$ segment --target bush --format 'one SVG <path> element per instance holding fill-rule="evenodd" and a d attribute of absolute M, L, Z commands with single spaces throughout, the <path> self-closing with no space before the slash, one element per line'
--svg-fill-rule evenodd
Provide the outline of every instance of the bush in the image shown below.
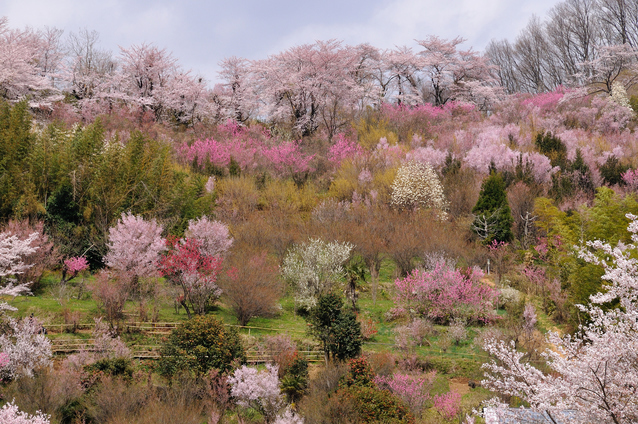
<path fill-rule="evenodd" d="M 160 350 L 161 358 L 158 364 L 158 371 L 165 376 L 171 376 L 182 370 L 187 370 L 202 375 L 211 369 L 216 369 L 222 372 L 227 371 L 231 368 L 231 363 L 236 360 L 245 362 L 245 353 L 237 332 L 233 329 L 226 329 L 222 322 L 211 316 L 198 316 L 182 324 L 172 331 L 167 341 Z"/>
<path fill-rule="evenodd" d="M 347 388 L 341 389 L 338 394 L 341 401 L 347 403 L 351 401 L 361 423 L 415 423 L 414 417 L 406 405 L 389 391 L 383 390 L 370 386 L 353 385 Z"/>

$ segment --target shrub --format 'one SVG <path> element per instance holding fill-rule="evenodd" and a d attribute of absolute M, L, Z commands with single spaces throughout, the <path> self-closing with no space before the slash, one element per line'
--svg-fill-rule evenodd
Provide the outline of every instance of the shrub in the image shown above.
<path fill-rule="evenodd" d="M 390 392 L 386 390 L 381 390 L 373 386 L 354 385 L 349 387 L 341 389 L 338 394 L 341 402 L 352 402 L 354 408 L 361 423 L 403 423 L 408 424 L 416 422 L 414 417 L 404 403 Z"/>
<path fill-rule="evenodd" d="M 187 370 L 202 375 L 211 369 L 216 369 L 222 372 L 227 371 L 231 368 L 231 363 L 236 360 L 245 361 L 245 354 L 236 330 L 225 328 L 222 322 L 211 316 L 197 316 L 191 320 L 183 323 L 172 331 L 167 341 L 160 350 L 161 358 L 158 365 L 159 372 L 169 377 L 182 370 Z"/>

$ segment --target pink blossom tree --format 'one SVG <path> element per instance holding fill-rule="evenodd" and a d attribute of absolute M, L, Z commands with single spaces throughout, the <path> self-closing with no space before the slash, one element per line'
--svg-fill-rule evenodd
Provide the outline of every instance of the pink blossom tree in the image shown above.
<path fill-rule="evenodd" d="M 32 30 L 17 30 L 8 28 L 8 19 L 0 16 L 0 96 L 12 100 L 18 100 L 29 94 L 37 94 L 41 91 L 51 87 L 46 78 L 37 67 L 42 39 Z"/>
<path fill-rule="evenodd" d="M 228 381 L 231 386 L 231 394 L 236 400 L 238 405 L 247 408 L 252 408 L 260 412 L 263 416 L 266 423 L 272 423 L 276 418 L 278 413 L 284 405 L 284 400 L 279 387 L 278 366 L 268 364 L 265 371 L 259 371 L 254 368 L 243 366 L 235 371 L 233 375 L 228 378 Z"/>
<path fill-rule="evenodd" d="M 454 318 L 459 318 L 477 321 L 488 321 L 493 319 L 493 304 L 498 294 L 496 290 L 480 282 L 484 274 L 477 268 L 469 269 L 464 273 L 443 261 L 438 261 L 432 270 L 427 271 L 416 269 L 406 277 L 395 281 L 396 294 L 395 301 L 396 306 L 411 313 L 441 322 L 447 322 Z"/>
<path fill-rule="evenodd" d="M 210 256 L 224 256 L 233 244 L 233 239 L 230 235 L 228 226 L 219 221 L 211 221 L 205 216 L 195 220 L 190 220 L 188 227 L 185 233 L 186 238 L 197 240 L 200 244 L 200 249 L 203 254 Z"/>
<path fill-rule="evenodd" d="M 547 341 L 553 347 L 542 353 L 551 372 L 545 373 L 523 359 L 525 353 L 517 351 L 513 344 L 488 339 L 484 348 L 498 360 L 484 365 L 487 371 L 486 378 L 482 383 L 485 387 L 505 394 L 519 397 L 529 404 L 530 409 L 547 415 L 553 421 L 567 410 L 579 411 L 572 421 L 579 423 L 594 422 L 619 424 L 637 422 L 638 415 L 638 369 L 635 365 L 638 348 L 638 262 L 634 256 L 638 241 L 638 217 L 628 214 L 632 244 L 619 243 L 615 248 L 600 241 L 587 243 L 595 252 L 582 250 L 580 256 L 586 261 L 604 266 L 604 291 L 591 296 L 591 304 L 586 306 L 580 305 L 580 309 L 590 315 L 591 323 L 580 327 L 578 335 L 562 336 L 553 332 L 548 333 Z M 602 309 L 599 305 L 612 301 L 618 301 L 620 308 Z M 504 406 L 495 401 L 498 407 L 495 413 L 504 413 Z"/>
<path fill-rule="evenodd" d="M 106 265 L 118 271 L 130 273 L 138 277 L 151 277 L 157 275 L 157 265 L 160 253 L 166 250 L 165 241 L 161 236 L 163 229 L 155 220 L 147 221 L 139 216 L 135 216 L 130 212 L 122 215 L 115 226 L 109 229 L 109 241 L 107 245 L 109 250 L 104 259 Z"/>

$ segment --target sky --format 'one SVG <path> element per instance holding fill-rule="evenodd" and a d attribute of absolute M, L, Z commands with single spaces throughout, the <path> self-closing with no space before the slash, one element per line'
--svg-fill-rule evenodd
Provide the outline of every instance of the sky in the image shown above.
<path fill-rule="evenodd" d="M 211 86 L 218 81 L 219 62 L 227 57 L 234 56 L 255 60 L 262 59 L 296 45 L 331 39 L 341 40 L 347 44 L 368 43 L 380 48 L 391 48 L 405 45 L 416 48 L 416 41 L 433 34 L 448 40 L 460 36 L 467 40 L 461 47 L 482 51 L 491 39 L 514 39 L 534 14 L 542 18 L 560 0 L 326 0 L 320 1 L 288 0 L 101 0 L 0 0 L 0 16 L 8 17 L 10 27 L 42 29 L 47 26 L 62 29 L 68 34 L 85 28 L 100 33 L 100 47 L 119 55 L 119 46 L 128 47 L 135 44 L 152 43 L 171 52 L 183 67 L 206 79 Z"/>

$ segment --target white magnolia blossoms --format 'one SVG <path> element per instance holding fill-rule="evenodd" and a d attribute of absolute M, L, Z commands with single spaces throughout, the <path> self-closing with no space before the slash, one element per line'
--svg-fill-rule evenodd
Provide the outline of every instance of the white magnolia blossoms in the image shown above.
<path fill-rule="evenodd" d="M 410 161 L 400 167 L 392 185 L 392 191 L 391 202 L 393 206 L 404 209 L 410 209 L 429 208 L 443 211 L 447 208 L 447 204 L 444 194 L 442 186 L 435 171 L 429 165 L 414 161 Z"/>
<path fill-rule="evenodd" d="M 638 422 L 638 261 L 636 255 L 638 240 L 638 216 L 626 215 L 632 221 L 628 227 L 633 243 L 628 245 L 619 244 L 615 248 L 598 240 L 587 244 L 607 258 L 603 260 L 594 253 L 582 250 L 580 256 L 588 262 L 599 264 L 604 267 L 605 292 L 591 296 L 592 305 L 579 307 L 591 316 L 591 324 L 581 327 L 578 335 L 562 337 L 553 331 L 548 334 L 548 341 L 553 348 L 542 353 L 552 373 L 546 374 L 529 363 L 521 362 L 524 353 L 516 351 L 514 345 L 492 340 L 486 342 L 485 349 L 500 361 L 483 365 L 487 369 L 486 378 L 482 383 L 484 387 L 509 395 L 520 397 L 530 405 L 530 409 L 563 422 L 567 416 L 570 423 L 604 423 L 626 424 Z M 618 308 L 603 311 L 598 305 L 616 300 L 620 303 Z M 496 407 L 492 412 L 507 415 L 507 409 L 495 401 Z"/>

